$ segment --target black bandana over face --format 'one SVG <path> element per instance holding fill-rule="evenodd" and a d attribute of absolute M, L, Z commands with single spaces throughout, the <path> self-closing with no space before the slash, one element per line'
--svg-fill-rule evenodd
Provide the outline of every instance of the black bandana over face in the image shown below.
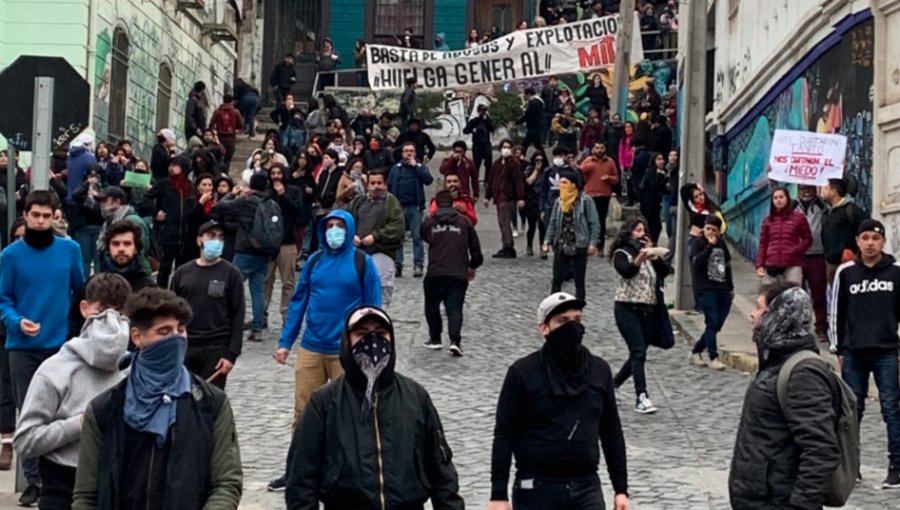
<path fill-rule="evenodd" d="M 572 396 L 577 395 L 586 390 L 590 379 L 590 354 L 587 348 L 582 345 L 582 341 L 585 329 L 581 322 L 570 321 L 551 332 L 546 338 L 546 342 L 542 352 L 552 391 L 557 396 Z"/>
<path fill-rule="evenodd" d="M 393 348 L 391 341 L 387 338 L 375 332 L 370 332 L 351 348 L 352 357 L 366 378 L 367 382 L 362 408 L 363 419 L 367 420 L 373 410 L 374 387 L 379 377 L 389 365 Z"/>

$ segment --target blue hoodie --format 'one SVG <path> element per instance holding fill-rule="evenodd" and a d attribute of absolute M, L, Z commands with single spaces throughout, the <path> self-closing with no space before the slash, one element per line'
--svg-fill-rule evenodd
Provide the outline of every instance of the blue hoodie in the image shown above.
<path fill-rule="evenodd" d="M 67 166 L 68 171 L 67 184 L 68 194 L 66 198 L 67 203 L 74 205 L 74 198 L 75 192 L 84 181 L 88 173 L 89 167 L 97 162 L 93 153 L 83 146 L 76 146 L 71 148 L 68 155 Z"/>
<path fill-rule="evenodd" d="M 304 266 L 289 305 L 286 321 L 279 343 L 280 348 L 291 349 L 299 333 L 305 316 L 307 324 L 301 343 L 302 348 L 321 354 L 335 355 L 339 353 L 341 339 L 347 315 L 358 306 L 367 305 L 381 307 L 381 283 L 378 271 L 371 257 L 366 254 L 364 288 L 361 289 L 356 267 L 353 239 L 356 234 L 355 222 L 351 214 L 342 209 L 331 212 L 319 222 L 317 232 L 321 248 L 318 262 L 314 266 L 312 275 L 309 262 Z M 342 246 L 336 250 L 330 249 L 325 241 L 325 226 L 330 218 L 338 218 L 344 221 L 347 228 L 346 238 Z"/>

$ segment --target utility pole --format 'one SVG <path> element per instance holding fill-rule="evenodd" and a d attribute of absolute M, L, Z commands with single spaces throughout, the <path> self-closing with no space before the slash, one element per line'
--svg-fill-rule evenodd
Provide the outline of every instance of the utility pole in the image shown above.
<path fill-rule="evenodd" d="M 615 54 L 611 103 L 611 117 L 613 113 L 619 113 L 624 120 L 626 118 L 629 89 L 632 43 L 632 34 L 634 29 L 635 7 L 635 0 L 623 0 L 620 4 Z"/>
<path fill-rule="evenodd" d="M 687 19 L 687 23 L 680 26 L 680 54 L 679 77 L 681 81 L 681 108 L 678 116 L 681 130 L 681 159 L 678 188 L 689 182 L 701 183 L 705 161 L 706 143 L 705 123 L 706 111 L 706 67 L 708 2 L 704 0 L 681 1 L 682 12 L 688 11 L 682 19 Z M 681 204 L 677 217 L 675 283 L 675 308 L 680 310 L 689 309 L 694 307 L 687 243 L 690 228 L 689 215 L 684 213 L 686 204 Z"/>
<path fill-rule="evenodd" d="M 34 116 L 31 173 L 31 190 L 45 190 L 49 188 L 49 176 L 52 128 L 52 122 L 54 91 L 54 78 L 44 77 L 36 77 L 34 88 L 34 104 L 33 108 Z"/>

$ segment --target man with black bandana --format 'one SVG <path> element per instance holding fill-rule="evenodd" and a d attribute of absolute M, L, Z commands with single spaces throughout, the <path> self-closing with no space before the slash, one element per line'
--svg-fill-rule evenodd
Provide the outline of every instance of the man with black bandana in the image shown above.
<path fill-rule="evenodd" d="M 516 510 L 560 509 L 575 510 L 601 510 L 606 508 L 597 471 L 600 458 L 598 438 L 615 494 L 613 510 L 628 510 L 626 448 L 616 404 L 612 372 L 606 361 L 592 354 L 581 344 L 585 327 L 581 324 L 584 302 L 566 293 L 558 292 L 547 297 L 538 308 L 538 329 L 546 341 L 541 349 L 515 362 L 509 369 L 499 396 L 492 452 L 491 475 L 492 491 L 488 510 L 511 510 L 508 493 L 511 458 L 515 454 L 517 471 L 513 487 L 513 503 Z"/>
<path fill-rule="evenodd" d="M 83 264 L 79 245 L 73 241 L 55 236 L 52 227 L 54 215 L 61 207 L 56 193 L 44 190 L 30 192 L 25 201 L 25 234 L 22 241 L 13 243 L 3 251 L 3 261 L 0 267 L 0 316 L 7 331 L 6 348 L 9 352 L 10 377 L 16 408 L 21 409 L 29 386 L 35 372 L 42 362 L 57 352 L 68 338 L 68 313 L 72 300 L 81 294 L 84 286 Z M 40 498 L 38 459 L 23 459 L 23 467 L 28 484 L 19 503 L 28 506 L 33 505 Z"/>
<path fill-rule="evenodd" d="M 458 492 L 458 478 L 438 414 L 426 390 L 415 381 L 394 372 L 396 358 L 394 330 L 390 317 L 380 308 L 364 306 L 352 311 L 348 317 L 341 342 L 340 360 L 345 373 L 313 394 L 295 431 L 288 455 L 286 501 L 288 510 L 314 510 L 322 502 L 326 509 L 365 508 L 387 508 L 422 509 L 430 498 L 433 507 L 448 510 L 463 510 L 464 503 Z"/>

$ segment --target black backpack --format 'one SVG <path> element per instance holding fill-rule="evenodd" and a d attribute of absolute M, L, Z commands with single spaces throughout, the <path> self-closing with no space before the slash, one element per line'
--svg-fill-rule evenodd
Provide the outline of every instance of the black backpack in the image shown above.
<path fill-rule="evenodd" d="M 284 223 L 281 209 L 277 202 L 270 198 L 264 198 L 257 207 L 254 216 L 250 238 L 250 243 L 253 248 L 263 253 L 272 254 L 276 253 L 280 250 L 284 236 Z"/>

